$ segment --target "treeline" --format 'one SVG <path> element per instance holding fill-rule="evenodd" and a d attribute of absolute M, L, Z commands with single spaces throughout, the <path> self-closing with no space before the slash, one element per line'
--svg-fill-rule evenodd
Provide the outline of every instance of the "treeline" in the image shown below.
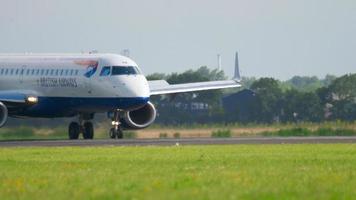
<path fill-rule="evenodd" d="M 349 74 L 335 79 L 327 86 L 320 87 L 311 91 L 292 88 L 284 90 L 281 86 L 278 81 L 272 78 L 260 78 L 251 85 L 251 89 L 256 94 L 256 98 L 248 104 L 250 112 L 245 117 L 246 121 L 251 122 L 256 122 L 271 123 L 276 121 L 287 122 L 297 122 L 302 121 L 319 122 L 327 120 L 338 120 L 351 121 L 356 120 L 356 74 Z"/>
<path fill-rule="evenodd" d="M 230 122 L 253 123 L 294 122 L 319 122 L 329 120 L 339 120 L 352 121 L 356 120 L 356 74 L 349 74 L 339 77 L 329 75 L 322 79 L 315 77 L 306 77 L 296 76 L 289 80 L 285 81 L 280 81 L 273 78 L 243 78 L 242 82 L 244 87 L 237 90 L 224 90 L 224 94 L 221 90 L 204 92 L 180 94 L 153 98 L 154 103 L 157 105 L 159 116 L 156 122 L 164 124 L 201 123 L 220 123 Z M 161 74 L 153 74 L 147 77 L 151 80 L 162 79 L 166 79 L 170 84 L 227 79 L 222 71 L 210 70 L 206 67 L 202 67 L 195 71 L 191 70 L 179 74 L 175 73 L 169 75 Z M 228 110 L 224 109 L 221 102 L 224 97 L 230 94 L 236 93 L 247 88 L 253 92 L 253 98 L 241 105 L 239 99 L 230 106 Z M 241 106 L 245 112 L 241 113 Z"/>

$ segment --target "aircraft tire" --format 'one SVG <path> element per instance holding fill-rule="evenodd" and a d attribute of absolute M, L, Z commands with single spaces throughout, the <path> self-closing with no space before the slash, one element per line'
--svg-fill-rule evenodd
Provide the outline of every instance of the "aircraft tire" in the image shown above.
<path fill-rule="evenodd" d="M 78 123 L 76 122 L 71 122 L 69 126 L 68 132 L 69 134 L 69 139 L 74 140 L 78 139 L 79 137 L 80 131 L 80 127 Z"/>
<path fill-rule="evenodd" d="M 109 137 L 112 139 L 115 139 L 117 134 L 116 133 L 114 128 L 111 128 L 109 133 Z"/>
<path fill-rule="evenodd" d="M 119 139 L 123 139 L 123 131 L 119 128 L 116 134 L 117 134 L 117 138 Z"/>
<path fill-rule="evenodd" d="M 93 139 L 94 135 L 94 131 L 93 124 L 90 122 L 86 122 L 84 123 L 83 132 L 83 138 L 86 139 Z"/>

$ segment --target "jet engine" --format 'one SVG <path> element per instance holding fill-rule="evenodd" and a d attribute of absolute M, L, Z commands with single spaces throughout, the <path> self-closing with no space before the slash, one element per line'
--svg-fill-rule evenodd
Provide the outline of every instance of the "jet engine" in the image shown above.
<path fill-rule="evenodd" d="M 149 126 L 155 121 L 156 117 L 156 110 L 154 106 L 150 101 L 146 105 L 138 109 L 126 112 L 121 120 L 122 126 L 125 129 L 141 129 L 145 128 Z"/>
<path fill-rule="evenodd" d="M 8 110 L 6 106 L 1 102 L 0 103 L 0 127 L 4 126 L 7 121 L 8 117 Z"/>

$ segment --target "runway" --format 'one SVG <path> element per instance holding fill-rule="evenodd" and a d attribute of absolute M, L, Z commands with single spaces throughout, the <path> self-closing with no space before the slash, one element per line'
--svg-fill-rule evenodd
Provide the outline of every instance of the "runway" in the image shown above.
<path fill-rule="evenodd" d="M 192 145 L 228 145 L 251 144 L 307 144 L 330 143 L 356 143 L 356 137 L 241 137 L 237 138 L 193 138 L 171 139 L 132 139 L 114 140 L 108 139 L 86 140 L 16 140 L 0 141 L 0 148 L 3 147 L 54 147 L 77 146 L 146 146 L 157 146 Z"/>

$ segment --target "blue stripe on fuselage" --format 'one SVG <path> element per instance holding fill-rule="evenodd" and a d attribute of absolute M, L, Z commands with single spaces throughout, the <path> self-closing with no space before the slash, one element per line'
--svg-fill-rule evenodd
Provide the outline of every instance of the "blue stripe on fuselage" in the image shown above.
<path fill-rule="evenodd" d="M 79 113 L 87 113 L 104 112 L 111 111 L 115 109 L 129 110 L 145 105 L 149 101 L 149 97 L 115 98 L 103 98 L 71 97 L 38 97 L 38 103 L 19 112 L 16 112 L 16 115 L 32 117 L 44 117 L 48 118 L 57 117 L 68 117 L 77 115 Z"/>

